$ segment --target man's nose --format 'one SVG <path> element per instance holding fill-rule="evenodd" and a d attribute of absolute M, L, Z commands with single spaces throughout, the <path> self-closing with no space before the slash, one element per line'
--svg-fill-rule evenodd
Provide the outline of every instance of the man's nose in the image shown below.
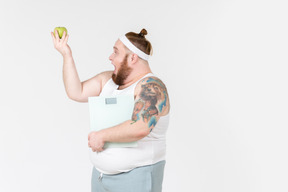
<path fill-rule="evenodd" d="M 112 61 L 113 54 L 112 53 L 109 57 L 109 60 Z"/>

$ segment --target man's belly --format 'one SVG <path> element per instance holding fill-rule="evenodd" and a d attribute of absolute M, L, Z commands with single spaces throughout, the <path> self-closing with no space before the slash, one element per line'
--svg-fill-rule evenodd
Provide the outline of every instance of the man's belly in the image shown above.
<path fill-rule="evenodd" d="M 147 142 L 143 141 L 143 142 L 138 141 L 138 146 L 134 148 L 108 148 L 103 151 L 98 153 L 90 151 L 90 159 L 92 163 L 98 171 L 107 174 L 116 174 L 129 171 L 137 167 L 142 166 L 153 164 L 155 160 L 163 160 L 163 158 L 155 159 L 155 151 L 157 156 L 166 156 L 159 153 L 165 153 L 165 149 L 161 150 L 163 152 L 158 151 L 156 152 L 154 146 L 155 142 Z"/>

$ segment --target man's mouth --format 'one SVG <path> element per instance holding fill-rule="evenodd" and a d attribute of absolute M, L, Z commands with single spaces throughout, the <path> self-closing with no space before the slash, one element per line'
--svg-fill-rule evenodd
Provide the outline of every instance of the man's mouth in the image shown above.
<path fill-rule="evenodd" d="M 116 68 L 113 64 L 114 68 L 113 74 L 116 74 Z"/>

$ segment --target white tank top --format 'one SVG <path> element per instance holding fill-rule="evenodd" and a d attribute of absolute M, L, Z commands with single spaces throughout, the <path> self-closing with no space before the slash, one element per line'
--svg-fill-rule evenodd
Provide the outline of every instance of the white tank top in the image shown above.
<path fill-rule="evenodd" d="M 97 153 L 90 150 L 90 159 L 95 168 L 100 172 L 106 174 L 117 174 L 123 172 L 127 172 L 137 167 L 154 164 L 160 161 L 165 160 L 166 150 L 166 132 L 168 127 L 169 121 L 169 114 L 164 116 L 160 117 L 156 125 L 150 133 L 150 134 L 138 141 L 138 146 L 133 148 L 106 148 L 104 151 Z M 151 72 L 130 86 L 122 90 L 118 90 L 118 85 L 115 84 L 111 78 L 104 86 L 100 96 L 112 96 L 132 94 L 134 95 L 134 91 L 136 86 L 139 81 L 146 77 L 150 76 L 154 76 Z"/>

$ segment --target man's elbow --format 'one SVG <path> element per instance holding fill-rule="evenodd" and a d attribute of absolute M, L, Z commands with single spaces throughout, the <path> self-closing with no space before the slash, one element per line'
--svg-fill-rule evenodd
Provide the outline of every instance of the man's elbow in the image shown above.
<path fill-rule="evenodd" d="M 138 140 L 139 140 L 145 137 L 150 134 L 150 129 L 148 127 L 144 127 L 138 132 L 137 136 Z"/>
<path fill-rule="evenodd" d="M 88 99 L 86 98 L 80 97 L 82 96 L 77 96 L 69 94 L 67 94 L 68 98 L 74 101 L 79 102 L 88 102 Z"/>

